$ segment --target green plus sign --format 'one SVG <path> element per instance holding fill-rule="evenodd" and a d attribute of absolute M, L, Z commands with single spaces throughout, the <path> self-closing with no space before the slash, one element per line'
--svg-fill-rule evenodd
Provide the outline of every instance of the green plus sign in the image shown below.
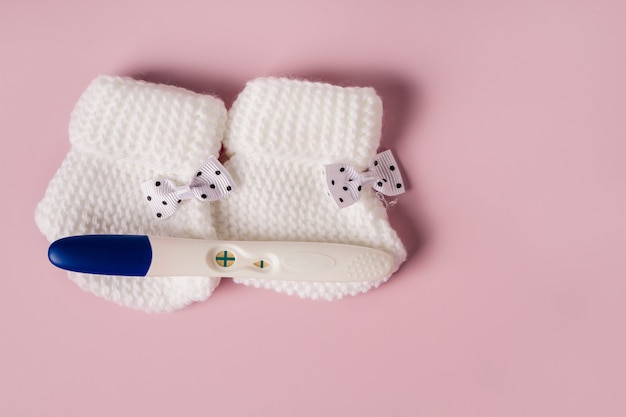
<path fill-rule="evenodd" d="M 234 262 L 236 258 L 235 258 L 234 254 L 229 254 L 229 252 L 227 251 L 223 251 L 219 253 L 218 254 L 215 259 L 222 267 L 227 267 L 231 266 Z"/>

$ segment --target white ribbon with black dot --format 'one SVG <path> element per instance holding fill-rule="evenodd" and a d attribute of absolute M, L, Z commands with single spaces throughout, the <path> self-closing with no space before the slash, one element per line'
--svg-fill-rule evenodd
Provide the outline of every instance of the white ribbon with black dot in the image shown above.
<path fill-rule="evenodd" d="M 184 200 L 196 199 L 202 202 L 214 201 L 225 197 L 231 193 L 235 187 L 234 183 L 229 173 L 224 167 L 214 156 L 210 156 L 204 162 L 188 185 L 182 186 L 176 186 L 171 180 L 159 178 L 144 182 L 141 186 L 144 198 L 156 218 L 163 220 L 173 215 Z"/>
<path fill-rule="evenodd" d="M 326 181 L 329 193 L 339 208 L 345 208 L 355 203 L 359 200 L 362 188 L 369 186 L 378 192 L 387 196 L 395 196 L 405 192 L 404 183 L 398 165 L 390 149 L 376 155 L 372 164 L 366 172 L 360 174 L 352 165 L 342 163 L 325 165 L 325 173 Z"/>

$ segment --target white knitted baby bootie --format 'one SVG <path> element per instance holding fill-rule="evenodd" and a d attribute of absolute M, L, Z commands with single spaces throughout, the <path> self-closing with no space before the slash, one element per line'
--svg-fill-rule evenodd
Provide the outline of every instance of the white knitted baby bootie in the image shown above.
<path fill-rule="evenodd" d="M 386 209 L 372 188 L 363 186 L 357 202 L 341 209 L 329 195 L 325 177 L 321 175 L 327 164 L 349 164 L 356 171 L 363 172 L 373 165 L 380 140 L 382 113 L 381 100 L 372 88 L 344 88 L 327 84 L 287 79 L 264 78 L 249 82 L 238 97 L 229 113 L 229 125 L 224 144 L 228 160 L 225 164 L 238 187 L 237 192 L 228 198 L 215 203 L 215 223 L 220 239 L 243 240 L 278 240 L 346 243 L 382 249 L 393 256 L 396 268 L 404 261 L 406 254 L 403 245 L 388 223 Z M 386 281 L 388 276 L 374 282 L 334 283 L 240 279 L 236 282 L 309 298 L 335 299 L 364 292 Z"/>
<path fill-rule="evenodd" d="M 166 178 L 169 185 L 184 186 L 195 177 L 205 159 L 211 155 L 218 156 L 226 123 L 226 108 L 220 99 L 174 87 L 149 83 L 121 77 L 101 76 L 94 80 L 81 97 L 72 113 L 70 127 L 71 149 L 49 186 L 36 211 L 36 223 L 49 241 L 70 235 L 87 234 L 140 234 L 200 238 L 216 238 L 210 204 L 199 201 L 172 201 L 178 208 L 167 220 L 159 221 L 159 212 L 155 212 L 155 200 L 150 205 L 141 184 L 154 178 Z M 92 275 L 70 272 L 68 276 L 83 289 L 121 305 L 151 312 L 164 312 L 181 308 L 195 301 L 205 300 L 219 283 L 220 278 L 200 277 L 182 277 L 136 278 Z M 165 199 L 159 199 L 158 204 L 166 205 Z"/>

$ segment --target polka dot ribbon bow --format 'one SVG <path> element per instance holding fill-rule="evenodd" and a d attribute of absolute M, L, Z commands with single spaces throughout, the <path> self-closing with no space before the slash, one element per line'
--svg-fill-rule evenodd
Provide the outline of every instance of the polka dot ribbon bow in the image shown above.
<path fill-rule="evenodd" d="M 193 199 L 205 202 L 213 201 L 227 196 L 235 187 L 231 176 L 223 166 L 214 156 L 210 156 L 201 166 L 189 184 L 184 186 L 175 186 L 173 182 L 167 179 L 156 179 L 145 182 L 141 186 L 144 197 L 155 217 L 159 219 L 165 219 L 173 215 L 183 201 Z"/>
<path fill-rule="evenodd" d="M 405 192 L 404 184 L 397 164 L 391 151 L 387 150 L 377 155 L 369 169 L 363 173 L 357 172 L 355 168 L 347 164 L 338 163 L 338 164 L 325 165 L 325 171 L 326 181 L 329 193 L 339 208 L 344 208 L 356 203 L 359 199 L 363 187 L 371 187 L 376 191 L 387 196 L 393 196 L 401 194 Z"/>

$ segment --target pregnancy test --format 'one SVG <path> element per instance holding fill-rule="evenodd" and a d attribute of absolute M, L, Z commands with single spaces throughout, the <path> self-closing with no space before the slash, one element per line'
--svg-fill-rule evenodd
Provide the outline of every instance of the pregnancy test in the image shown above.
<path fill-rule="evenodd" d="M 374 281 L 388 276 L 393 272 L 394 264 L 393 258 L 386 252 L 372 248 L 347 244 L 311 242 L 259 241 L 222 241 L 139 235 L 80 235 L 63 238 L 53 242 L 49 247 L 48 256 L 53 265 L 63 269 L 77 272 L 106 275 L 155 277 L 162 276 L 215 276 L 237 278 L 316 282 L 347 282 Z"/>

